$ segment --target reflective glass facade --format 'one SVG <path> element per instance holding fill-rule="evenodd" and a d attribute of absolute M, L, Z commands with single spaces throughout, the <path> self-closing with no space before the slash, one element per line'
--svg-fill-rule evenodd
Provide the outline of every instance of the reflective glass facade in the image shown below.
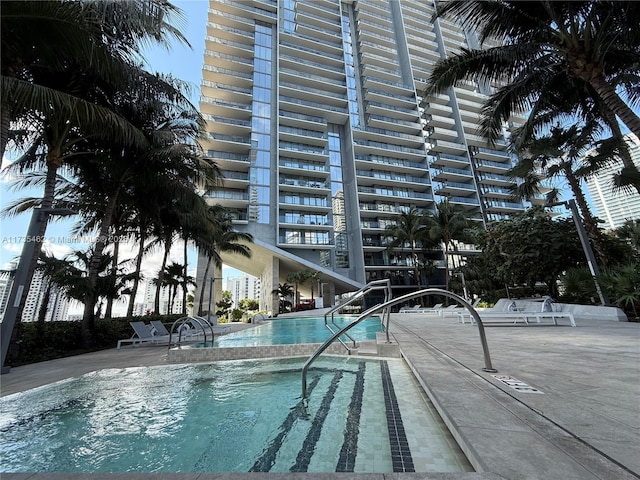
<path fill-rule="evenodd" d="M 467 210 L 469 217 L 480 223 L 510 215 L 524 208 L 509 199 L 508 189 L 512 182 L 505 174 L 512 164 L 503 140 L 490 147 L 477 134 L 481 106 L 489 91 L 478 84 L 466 83 L 440 95 L 422 99 L 422 90 L 436 60 L 463 47 L 476 47 L 475 36 L 449 21 L 432 22 L 433 3 L 415 0 L 386 1 L 294 0 L 210 0 L 202 90 L 201 109 L 208 121 L 209 138 L 203 147 L 221 168 L 225 177 L 223 188 L 211 192 L 211 202 L 223 204 L 233 212 L 237 228 L 253 234 L 282 264 L 277 281 L 284 282 L 287 271 L 316 268 L 338 293 L 379 278 L 392 278 L 397 288 L 415 286 L 411 262 L 406 259 L 406 249 L 388 250 L 384 229 L 394 223 L 400 213 L 412 207 L 433 212 L 437 201 L 446 198 Z M 428 253 L 433 264 L 442 267 L 442 251 Z M 440 284 L 442 271 L 427 279 L 432 286 Z"/>

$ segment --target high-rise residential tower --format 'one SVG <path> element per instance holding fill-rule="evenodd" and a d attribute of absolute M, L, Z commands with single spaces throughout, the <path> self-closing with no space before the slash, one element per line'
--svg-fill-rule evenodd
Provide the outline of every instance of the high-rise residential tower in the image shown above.
<path fill-rule="evenodd" d="M 602 228 L 609 229 L 616 229 L 622 226 L 626 220 L 635 220 L 640 219 L 640 195 L 636 190 L 626 191 L 616 191 L 613 187 L 613 177 L 622 167 L 622 162 L 615 162 L 598 171 L 596 175 L 588 178 L 586 182 L 587 188 L 598 217 L 605 222 Z M 631 134 L 625 136 L 634 165 L 640 168 L 640 142 L 635 135 Z"/>
<path fill-rule="evenodd" d="M 276 311 L 277 297 L 272 292 L 294 271 L 309 269 L 320 272 L 321 280 L 314 287 L 328 306 L 336 294 L 354 290 L 371 280 L 390 278 L 398 294 L 417 285 L 409 247 L 389 250 L 384 228 L 395 223 L 400 213 L 413 208 L 434 212 L 436 203 L 445 198 L 465 209 L 470 219 L 482 223 L 521 211 L 523 206 L 510 200 L 509 186 L 513 183 L 505 174 L 512 164 L 503 140 L 489 146 L 477 133 L 480 111 L 489 87 L 466 83 L 443 94 L 422 98 L 424 87 L 435 62 L 462 47 L 478 47 L 476 36 L 447 20 L 432 21 L 433 3 L 415 0 L 210 0 L 203 70 L 201 110 L 208 123 L 208 137 L 202 146 L 220 167 L 224 175 L 224 186 L 209 193 L 210 202 L 226 206 L 234 215 L 236 228 L 254 235 L 252 260 L 223 255 L 224 262 L 261 279 L 261 307 Z M 422 270 L 420 285 L 443 285 L 443 252 L 434 248 L 421 260 L 436 267 Z M 200 277 L 204 269 L 204 259 L 200 259 L 198 270 Z M 207 280 L 199 277 L 198 285 L 207 285 Z M 207 296 L 207 287 L 197 293 Z M 310 283 L 300 288 L 310 291 Z"/>

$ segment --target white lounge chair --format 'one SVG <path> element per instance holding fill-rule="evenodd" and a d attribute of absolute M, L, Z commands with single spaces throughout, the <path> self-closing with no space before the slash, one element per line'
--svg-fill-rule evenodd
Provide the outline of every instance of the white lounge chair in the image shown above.
<path fill-rule="evenodd" d="M 441 317 L 453 315 L 456 315 L 461 312 L 466 312 L 466 308 L 456 304 L 449 306 L 445 308 L 440 309 L 438 313 Z M 472 307 L 475 308 L 477 307 L 481 300 L 481 298 L 477 298 L 472 304 Z"/>
<path fill-rule="evenodd" d="M 399 311 L 399 313 L 438 313 L 442 305 L 443 304 L 437 304 L 432 307 L 428 307 L 424 308 L 419 305 L 415 305 L 414 307 L 408 308 L 404 308 Z"/>
<path fill-rule="evenodd" d="M 128 322 L 134 331 L 134 335 L 131 338 L 118 340 L 117 349 L 120 349 L 123 344 L 128 343 L 132 344 L 134 346 L 145 343 L 162 344 L 168 344 L 169 340 L 169 335 L 154 335 L 149 325 L 148 325 L 143 322 L 137 321 L 135 322 Z"/>
<path fill-rule="evenodd" d="M 152 332 L 154 335 L 167 336 L 170 334 L 170 333 L 162 322 L 158 320 L 153 320 L 155 321 L 150 321 L 150 323 L 153 328 L 152 327 Z"/>
<path fill-rule="evenodd" d="M 506 311 L 499 311 L 492 309 L 488 309 L 478 312 L 482 321 L 489 320 L 498 320 L 505 319 L 512 320 L 515 325 L 519 320 L 523 321 L 525 325 L 528 325 L 530 319 L 534 319 L 539 324 L 544 319 L 551 319 L 555 325 L 558 325 L 558 319 L 564 318 L 568 319 L 572 328 L 576 326 L 574 317 L 571 312 L 553 311 L 548 311 L 553 309 L 548 301 L 543 303 L 541 311 L 525 311 L 519 307 L 515 302 L 511 302 L 507 307 Z M 470 313 L 465 311 L 457 313 L 462 324 L 468 316 L 471 323 L 476 323 Z"/>

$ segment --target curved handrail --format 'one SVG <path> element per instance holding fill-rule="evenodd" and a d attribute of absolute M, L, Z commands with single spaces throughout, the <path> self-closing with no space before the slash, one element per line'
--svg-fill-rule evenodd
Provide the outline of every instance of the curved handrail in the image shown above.
<path fill-rule="evenodd" d="M 169 349 L 172 344 L 172 336 L 174 332 L 175 326 L 179 323 L 181 327 L 183 325 L 189 321 L 196 321 L 202 328 L 204 336 L 204 342 L 206 346 L 207 340 L 207 333 L 205 329 L 205 325 L 208 326 L 211 332 L 212 344 L 214 340 L 214 333 L 211 324 L 201 317 L 196 317 L 186 316 L 179 318 L 173 323 L 169 332 Z M 182 331 L 178 329 L 178 345 L 180 345 L 182 338 Z"/>
<path fill-rule="evenodd" d="M 325 327 L 333 334 L 336 332 L 328 325 L 327 316 L 331 314 L 331 322 L 336 328 L 340 329 L 341 327 L 335 323 L 334 314 L 345 306 L 350 304 L 359 299 L 371 291 L 383 289 L 385 290 L 385 302 L 389 300 L 391 295 L 391 284 L 390 279 L 383 279 L 379 280 L 375 280 L 368 283 L 363 287 L 358 290 L 346 301 L 334 306 L 324 314 L 324 319 Z M 338 336 L 337 340 L 349 351 L 351 351 L 349 347 Z M 353 346 L 356 347 L 356 341 L 349 334 L 345 333 L 346 336 L 353 342 Z M 386 316 L 388 323 L 389 317 L 390 309 L 389 309 Z M 388 332 L 388 327 L 387 330 L 387 341 L 389 341 Z M 378 284 L 384 284 L 384 286 L 374 286 Z M 384 329 L 384 318 L 382 321 L 382 326 Z"/>
<path fill-rule="evenodd" d="M 212 324 L 209 321 L 202 317 L 198 316 L 189 317 L 192 319 L 190 320 L 195 320 L 201 327 L 203 331 L 204 335 L 205 339 L 204 337 L 205 347 L 207 342 L 206 335 L 205 326 L 208 327 L 211 333 L 212 342 L 212 346 L 215 339 L 214 336 L 214 332 Z"/>
<path fill-rule="evenodd" d="M 306 405 L 307 397 L 307 373 L 308 369 L 315 359 L 324 352 L 335 339 L 371 315 L 383 309 L 388 308 L 414 298 L 426 295 L 436 294 L 451 298 L 455 300 L 468 310 L 471 315 L 477 323 L 481 344 L 483 351 L 485 367 L 481 370 L 488 372 L 497 372 L 492 365 L 483 324 L 481 319 L 475 308 L 464 299 L 458 295 L 443 289 L 429 288 L 407 294 L 372 307 L 365 311 L 352 322 L 323 343 L 319 348 L 306 362 L 302 370 L 302 398 Z"/>

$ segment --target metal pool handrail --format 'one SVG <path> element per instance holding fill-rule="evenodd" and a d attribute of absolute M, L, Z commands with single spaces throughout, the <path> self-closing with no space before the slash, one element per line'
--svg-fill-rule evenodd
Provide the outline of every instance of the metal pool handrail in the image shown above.
<path fill-rule="evenodd" d="M 331 323 L 337 328 L 342 328 L 335 323 L 334 314 L 345 306 L 351 304 L 371 291 L 383 289 L 385 290 L 385 302 L 389 300 L 391 297 L 392 292 L 390 279 L 385 279 L 381 280 L 376 280 L 369 283 L 357 291 L 348 299 L 344 302 L 334 306 L 324 314 L 324 325 L 333 335 L 335 332 L 328 323 L 327 320 L 328 315 L 331 315 Z M 351 350 L 338 336 L 337 340 L 350 352 Z M 385 311 L 386 315 L 387 325 L 390 317 L 390 307 Z M 349 334 L 345 333 L 345 334 L 353 343 L 353 347 L 356 348 L 356 342 Z M 385 328 L 384 317 L 382 323 L 382 327 Z M 387 342 L 389 341 L 388 332 L 388 327 L 387 330 Z"/>
<path fill-rule="evenodd" d="M 183 325 L 189 321 L 194 321 L 198 323 L 201 327 L 204 335 L 204 340 L 205 346 L 207 341 L 207 333 L 204 326 L 208 326 L 211 332 L 212 344 L 214 340 L 214 333 L 211 324 L 204 319 L 200 317 L 185 316 L 178 319 L 173 323 L 169 332 L 169 348 L 171 348 L 172 342 L 172 337 L 175 327 L 179 323 L 181 327 Z M 178 329 L 178 345 L 180 345 L 182 337 L 182 331 Z"/>
<path fill-rule="evenodd" d="M 485 367 L 481 370 L 488 372 L 497 372 L 492 365 L 483 324 L 481 319 L 475 308 L 464 299 L 458 295 L 443 289 L 433 288 L 429 288 L 406 294 L 397 298 L 372 307 L 364 312 L 352 322 L 336 333 L 322 344 L 318 349 L 306 362 L 302 369 L 302 399 L 306 406 L 307 398 L 307 372 L 310 366 L 328 347 L 332 343 L 342 334 L 373 314 L 379 311 L 418 297 L 429 295 L 441 295 L 455 300 L 467 309 L 476 322 L 480 336 L 480 340 L 483 351 Z M 387 323 L 387 339 L 388 335 L 389 326 Z"/>

